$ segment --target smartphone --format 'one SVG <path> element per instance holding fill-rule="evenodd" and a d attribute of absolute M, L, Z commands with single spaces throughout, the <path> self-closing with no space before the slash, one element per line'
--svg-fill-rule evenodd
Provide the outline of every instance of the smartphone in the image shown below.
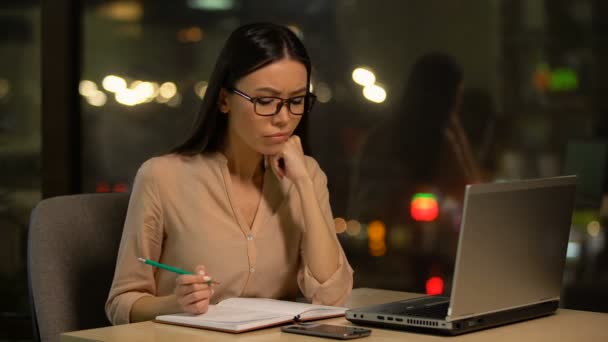
<path fill-rule="evenodd" d="M 352 339 L 369 336 L 372 330 L 368 329 L 348 326 L 342 326 L 325 324 L 315 323 L 301 323 L 298 324 L 280 327 L 283 332 L 300 334 L 344 340 Z"/>

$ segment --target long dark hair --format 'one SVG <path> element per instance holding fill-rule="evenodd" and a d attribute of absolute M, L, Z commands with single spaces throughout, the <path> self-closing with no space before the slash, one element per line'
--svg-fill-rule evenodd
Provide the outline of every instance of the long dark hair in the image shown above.
<path fill-rule="evenodd" d="M 393 138 L 399 155 L 405 158 L 412 176 L 419 181 L 431 181 L 437 170 L 437 162 L 441 147 L 444 141 L 443 133 L 455 108 L 458 95 L 458 89 L 463 80 L 463 70 L 453 57 L 439 52 L 433 52 L 420 56 L 414 64 L 407 81 L 402 105 L 394 126 L 399 131 L 394 131 Z"/>
<path fill-rule="evenodd" d="M 172 153 L 187 155 L 195 155 L 201 153 L 218 151 L 224 142 L 227 132 L 227 115 L 220 112 L 218 102 L 221 88 L 234 87 L 236 82 L 243 77 L 263 67 L 286 57 L 299 61 L 307 68 L 307 93 L 310 86 L 311 62 L 304 45 L 292 31 L 285 27 L 270 23 L 254 23 L 242 26 L 233 31 L 227 40 L 218 58 L 210 79 L 199 113 L 190 136 L 181 144 L 173 149 Z M 305 146 L 306 115 L 304 115 L 298 127 L 294 133 L 301 137 L 303 145 Z"/>

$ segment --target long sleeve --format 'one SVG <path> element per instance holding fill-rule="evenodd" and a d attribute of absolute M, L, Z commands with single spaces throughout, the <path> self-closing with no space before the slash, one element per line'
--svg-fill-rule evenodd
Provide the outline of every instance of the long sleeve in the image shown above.
<path fill-rule="evenodd" d="M 153 267 L 147 267 L 139 262 L 137 258 L 141 257 L 153 260 L 159 260 L 162 248 L 163 238 L 163 214 L 157 186 L 155 182 L 153 165 L 150 161 L 143 164 L 136 175 L 125 222 L 116 265 L 115 274 L 105 308 L 108 319 L 114 324 L 122 324 L 129 323 L 130 312 L 133 303 L 144 296 L 156 296 L 157 286 Z"/>
<path fill-rule="evenodd" d="M 347 260 L 343 250 L 335 234 L 334 235 L 335 242 L 339 249 L 339 260 L 338 267 L 332 276 L 324 282 L 320 283 L 315 279 L 307 265 L 303 261 L 300 266 L 297 279 L 300 289 L 306 298 L 310 299 L 314 304 L 335 305 L 343 305 L 348 298 L 352 290 L 353 282 L 353 271 Z M 332 212 L 329 201 L 329 194 L 327 186 L 327 178 L 314 159 L 308 157 L 309 163 L 308 168 L 312 178 L 318 202 L 329 227 L 334 227 Z"/>

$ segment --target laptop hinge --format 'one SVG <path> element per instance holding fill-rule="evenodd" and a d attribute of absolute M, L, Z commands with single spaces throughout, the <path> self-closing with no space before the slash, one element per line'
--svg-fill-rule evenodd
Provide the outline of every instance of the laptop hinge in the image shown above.
<path fill-rule="evenodd" d="M 492 314 L 498 312 L 510 310 L 527 307 L 536 305 L 553 301 L 559 301 L 559 297 L 555 297 L 544 300 L 516 306 L 506 307 L 501 309 L 488 311 L 484 312 L 472 313 L 462 314 L 455 318 L 451 317 L 452 310 L 448 307 L 448 316 L 446 317 L 446 321 L 451 321 L 464 319 L 480 315 Z"/>

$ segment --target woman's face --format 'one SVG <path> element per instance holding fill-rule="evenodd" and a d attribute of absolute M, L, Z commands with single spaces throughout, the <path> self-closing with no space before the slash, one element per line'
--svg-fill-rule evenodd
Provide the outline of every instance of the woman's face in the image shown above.
<path fill-rule="evenodd" d="M 278 113 L 272 116 L 261 116 L 256 114 L 253 103 L 241 96 L 223 89 L 220 98 L 220 110 L 228 115 L 228 138 L 231 143 L 239 141 L 258 153 L 266 155 L 274 155 L 281 151 L 283 145 L 292 134 L 301 120 L 301 116 L 290 113 L 287 104 L 283 105 Z M 287 58 L 283 58 L 264 67 L 240 79 L 235 85 L 236 89 L 250 97 L 278 97 L 286 99 L 305 95 L 307 90 L 307 72 L 305 66 L 300 62 Z M 257 107 L 261 108 L 265 104 L 259 103 Z"/>

